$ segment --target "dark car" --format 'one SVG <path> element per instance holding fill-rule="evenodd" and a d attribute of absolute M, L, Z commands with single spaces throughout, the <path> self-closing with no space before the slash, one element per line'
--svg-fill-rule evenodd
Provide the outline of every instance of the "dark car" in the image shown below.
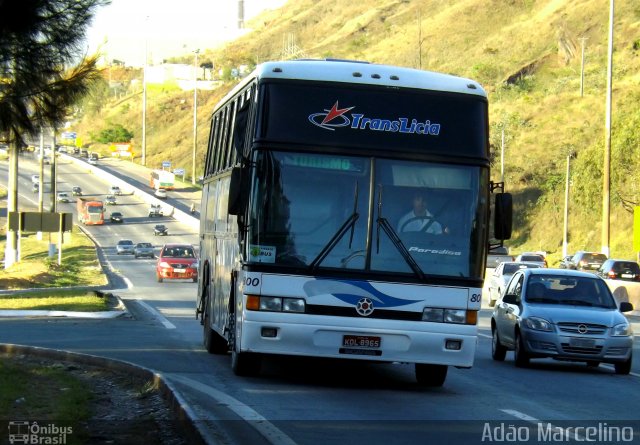
<path fill-rule="evenodd" d="M 198 259 L 195 251 L 192 245 L 186 244 L 165 244 L 162 248 L 158 257 L 156 268 L 157 281 L 161 282 L 165 279 L 189 279 L 197 283 L 198 271 Z"/>
<path fill-rule="evenodd" d="M 607 256 L 601 253 L 597 252 L 578 251 L 574 255 L 568 264 L 570 269 L 588 271 L 597 271 L 607 259 Z"/>
<path fill-rule="evenodd" d="M 640 282 L 640 265 L 634 261 L 617 259 L 607 259 L 602 265 L 597 274 L 604 278 L 609 279 Z"/>
<path fill-rule="evenodd" d="M 134 254 L 135 258 L 144 257 L 155 258 L 154 249 L 153 245 L 148 242 L 140 242 L 135 245 L 134 250 Z"/>
<path fill-rule="evenodd" d="M 116 223 L 122 223 L 125 221 L 121 212 L 112 212 L 110 215 L 110 221 Z"/>
<path fill-rule="evenodd" d="M 77 186 L 73 186 L 75 187 L 72 187 L 72 195 L 75 196 L 82 196 L 82 191 L 81 187 Z"/>
<path fill-rule="evenodd" d="M 515 364 L 520 367 L 527 366 L 531 358 L 544 358 L 585 363 L 592 368 L 602 363 L 614 364 L 616 374 L 630 374 L 633 349 L 633 329 L 623 313 L 634 310 L 630 302 L 622 302 L 618 306 L 606 282 L 600 277 L 592 273 L 568 270 L 541 268 L 533 269 L 521 269 L 513 275 L 501 297 L 496 304 L 491 318 L 492 338 L 492 356 L 494 360 L 503 361 L 509 349 L 515 352 Z"/>
<path fill-rule="evenodd" d="M 154 236 L 164 236 L 168 235 L 168 229 L 165 225 L 161 224 L 158 224 L 154 226 Z"/>

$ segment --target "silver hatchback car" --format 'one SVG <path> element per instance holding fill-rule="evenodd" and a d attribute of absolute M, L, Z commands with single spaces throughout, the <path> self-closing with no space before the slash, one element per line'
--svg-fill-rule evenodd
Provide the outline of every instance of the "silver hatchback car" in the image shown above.
<path fill-rule="evenodd" d="M 588 366 L 597 366 L 601 363 L 613 363 L 617 374 L 627 374 L 631 371 L 633 338 L 632 328 L 623 313 L 634 309 L 629 302 L 621 302 L 619 309 L 609 288 L 604 280 L 590 273 L 570 270 L 538 268 L 520 270 L 514 274 L 494 309 L 491 321 L 492 337 L 492 356 L 494 360 L 503 361 L 508 350 L 515 350 L 515 366 L 526 366 L 530 359 L 548 357 L 560 360 L 586 362 Z"/>

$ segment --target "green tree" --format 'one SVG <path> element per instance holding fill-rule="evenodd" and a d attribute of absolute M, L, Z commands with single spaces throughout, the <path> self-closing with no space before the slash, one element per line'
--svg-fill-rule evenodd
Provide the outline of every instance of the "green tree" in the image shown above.
<path fill-rule="evenodd" d="M 97 142 L 104 143 L 127 142 L 131 140 L 134 136 L 133 132 L 129 131 L 120 124 L 116 124 L 110 128 L 104 129 L 100 133 L 96 138 Z"/>
<path fill-rule="evenodd" d="M 36 135 L 44 125 L 58 127 L 65 119 L 71 106 L 77 102 L 88 90 L 91 83 L 100 76 L 96 66 L 97 57 L 81 57 L 85 31 L 98 7 L 108 4 L 110 0 L 26 0 L 14 1 L 0 0 L 0 132 L 7 134 L 10 144 L 9 190 L 8 211 L 17 211 L 17 173 L 18 169 L 17 146 L 24 144 L 24 135 Z M 16 260 L 16 233 L 8 232 L 5 267 L 9 267 Z"/>

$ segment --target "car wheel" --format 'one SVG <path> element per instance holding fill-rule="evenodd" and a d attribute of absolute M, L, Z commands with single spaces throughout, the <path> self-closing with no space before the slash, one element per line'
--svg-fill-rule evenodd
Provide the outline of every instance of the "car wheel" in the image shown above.
<path fill-rule="evenodd" d="M 499 339 L 499 335 L 496 327 L 492 327 L 492 358 L 497 361 L 504 361 L 505 359 L 507 350 L 506 347 L 502 345 Z"/>
<path fill-rule="evenodd" d="M 517 367 L 524 367 L 528 366 L 529 362 L 529 356 L 525 348 L 524 341 L 519 331 L 517 331 L 515 337 L 515 363 Z"/>
<path fill-rule="evenodd" d="M 161 282 L 159 283 L 163 282 L 163 278 L 161 276 L 157 275 L 157 282 Z"/>
<path fill-rule="evenodd" d="M 442 387 L 447 377 L 448 366 L 444 365 L 425 364 L 415 363 L 415 373 L 416 379 L 419 385 L 429 387 Z"/>
<path fill-rule="evenodd" d="M 632 360 L 632 356 L 630 356 L 628 360 L 624 362 L 616 363 L 614 365 L 615 369 L 615 373 L 621 375 L 627 375 L 629 374 L 631 370 Z"/>
<path fill-rule="evenodd" d="M 139 256 L 134 254 L 134 258 L 137 259 L 138 257 Z"/>

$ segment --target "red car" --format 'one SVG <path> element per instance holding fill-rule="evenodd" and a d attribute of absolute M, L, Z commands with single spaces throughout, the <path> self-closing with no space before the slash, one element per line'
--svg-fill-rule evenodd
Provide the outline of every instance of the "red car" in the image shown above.
<path fill-rule="evenodd" d="M 189 244 L 165 244 L 161 250 L 157 261 L 156 270 L 157 281 L 161 282 L 165 279 L 190 279 L 194 282 L 197 282 L 198 266 L 198 259 L 194 247 Z"/>

